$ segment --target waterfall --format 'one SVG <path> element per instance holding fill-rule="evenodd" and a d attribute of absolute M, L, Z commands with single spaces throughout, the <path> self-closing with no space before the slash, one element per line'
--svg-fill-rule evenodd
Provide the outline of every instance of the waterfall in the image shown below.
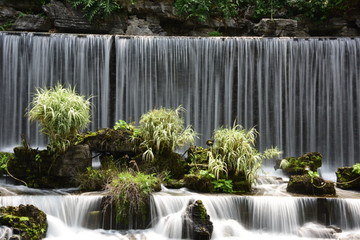
<path fill-rule="evenodd" d="M 182 105 L 187 111 L 184 115 L 187 124 L 191 124 L 202 136 L 197 145 L 204 145 L 205 141 L 210 138 L 214 130 L 221 126 L 232 126 L 235 121 L 247 128 L 255 126 L 259 132 L 258 145 L 260 151 L 275 145 L 284 152 L 284 156 L 297 156 L 310 151 L 318 151 L 324 155 L 324 165 L 335 167 L 355 164 L 360 151 L 360 63 L 360 38 L 314 39 L 270 38 L 202 38 L 166 37 L 131 37 L 95 35 L 69 35 L 61 34 L 39 35 L 28 33 L 0 33 L 0 72 L 1 76 L 0 89 L 0 148 L 9 147 L 20 143 L 20 137 L 24 132 L 30 139 L 30 143 L 34 146 L 45 145 L 44 141 L 39 135 L 37 126 L 28 122 L 24 116 L 36 87 L 52 86 L 57 82 L 74 85 L 81 94 L 92 97 L 92 130 L 103 127 L 111 127 L 117 119 L 138 122 L 141 115 L 149 110 L 160 106 L 173 108 Z"/>
<path fill-rule="evenodd" d="M 151 200 L 151 210 L 153 222 L 153 231 L 161 235 L 170 239 L 180 239 L 184 237 L 182 232 L 183 224 L 183 216 L 188 203 L 197 200 L 202 200 L 213 224 L 214 228 L 212 239 L 251 239 L 255 238 L 270 239 L 303 239 L 302 237 L 310 237 L 304 239 L 313 239 L 323 235 L 325 240 L 325 238 L 333 238 L 331 229 L 325 227 L 329 225 L 339 226 L 343 231 L 345 235 L 352 231 L 359 232 L 360 226 L 357 220 L 360 215 L 360 203 L 359 199 L 339 199 L 333 198 L 323 199 L 303 197 L 251 196 L 217 195 L 208 195 L 177 191 L 165 191 L 153 194 Z M 323 220 L 325 225 L 317 224 Z"/>
<path fill-rule="evenodd" d="M 0 33 L 0 72 L 1 76 L 0 89 L 0 148 L 10 147 L 20 143 L 21 134 L 26 134 L 31 144 L 35 146 L 43 146 L 47 143 L 39 134 L 39 129 L 37 125 L 29 123 L 25 115 L 37 87 L 50 87 L 58 83 L 75 87 L 80 94 L 91 97 L 92 107 L 91 112 L 92 116 L 91 130 L 109 126 L 109 67 L 111 42 L 111 36 L 101 36 L 87 35 L 79 36 L 62 34 L 38 35 L 30 33 L 14 34 Z"/>
<path fill-rule="evenodd" d="M 96 211 L 101 211 L 100 206 L 102 200 L 102 196 L 92 196 L 70 195 L 33 195 L 35 196 L 27 195 L 19 195 L 15 196 L 4 196 L 0 197 L 0 206 L 17 206 L 21 204 L 30 204 L 35 206 L 44 212 L 49 216 L 56 218 L 64 224 L 68 226 L 77 227 L 88 227 L 99 228 L 101 227 L 100 220 L 100 215 L 99 219 L 91 218 L 90 213 Z"/>
<path fill-rule="evenodd" d="M 155 107 L 175 107 L 182 104 L 187 110 L 185 116 L 187 124 L 191 124 L 195 130 L 202 134 L 201 145 L 211 137 L 213 130 L 221 126 L 231 126 L 235 122 L 248 128 L 256 126 L 260 134 L 258 144 L 260 151 L 275 145 L 284 151 L 284 156 L 297 156 L 310 151 L 318 151 L 324 155 L 324 163 L 333 166 L 352 165 L 359 154 L 360 132 L 360 39 L 340 38 L 336 39 L 240 38 L 183 38 L 179 37 L 159 38 L 147 37 L 129 38 L 115 37 L 117 73 L 116 103 L 123 108 L 116 108 L 116 118 L 131 121 L 138 121 L 141 114 Z"/>

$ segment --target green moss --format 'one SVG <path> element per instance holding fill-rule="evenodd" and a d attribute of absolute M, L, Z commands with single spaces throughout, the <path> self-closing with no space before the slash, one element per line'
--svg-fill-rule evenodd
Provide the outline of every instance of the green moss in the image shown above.
<path fill-rule="evenodd" d="M 45 236 L 47 229 L 46 214 L 41 211 L 35 207 L 31 205 L 21 205 L 18 207 L 0 207 L 0 224 L 10 227 L 16 230 L 20 233 L 21 239 L 28 240 L 36 240 L 41 239 Z"/>
<path fill-rule="evenodd" d="M 311 171 L 316 172 L 319 167 L 321 167 L 322 163 L 322 156 L 320 153 L 316 152 L 310 152 L 298 157 L 289 157 L 282 160 L 280 164 L 280 168 L 287 173 L 291 175 L 301 174 L 305 174 L 306 173 L 310 170 Z"/>

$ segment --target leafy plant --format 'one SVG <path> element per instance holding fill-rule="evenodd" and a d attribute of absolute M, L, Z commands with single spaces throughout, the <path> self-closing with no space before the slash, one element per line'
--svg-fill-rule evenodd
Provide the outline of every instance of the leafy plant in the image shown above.
<path fill-rule="evenodd" d="M 0 173 L 3 174 L 7 173 L 8 172 L 7 167 L 8 162 L 12 159 L 14 158 L 14 154 L 13 153 L 1 152 L 0 153 Z"/>
<path fill-rule="evenodd" d="M 160 183 L 159 179 L 152 175 L 147 175 L 140 172 L 132 174 L 129 172 L 120 172 L 117 176 L 113 178 L 111 182 L 107 185 L 107 189 L 115 203 L 117 220 L 119 222 L 123 222 L 127 220 L 131 220 L 132 216 L 139 214 L 146 215 L 146 205 L 152 192 L 159 188 Z"/>
<path fill-rule="evenodd" d="M 223 179 L 213 180 L 214 189 L 216 192 L 229 193 L 233 193 L 233 187 L 232 180 Z"/>
<path fill-rule="evenodd" d="M 354 164 L 352 167 L 352 169 L 353 167 L 352 172 L 360 175 L 360 163 L 356 163 L 358 164 Z"/>
<path fill-rule="evenodd" d="M 193 18 L 199 20 L 200 22 L 204 22 L 212 16 L 220 16 L 225 18 L 229 18 L 235 16 L 237 12 L 236 10 L 237 8 L 235 1 L 231 0 L 175 0 L 175 8 L 178 14 L 183 16 L 187 18 Z"/>
<path fill-rule="evenodd" d="M 114 169 L 110 168 L 106 169 L 93 169 L 90 167 L 88 167 L 86 172 L 82 173 L 81 173 L 76 177 L 76 181 L 82 191 L 98 191 L 103 190 L 107 187 L 106 186 L 111 180 L 118 172 Z"/>
<path fill-rule="evenodd" d="M 120 9 L 121 7 L 118 2 L 118 0 L 66 0 L 75 8 L 79 8 L 86 13 L 84 13 L 84 16 L 91 22 L 94 18 L 99 17 L 108 16 L 115 12 L 115 11 Z"/>
<path fill-rule="evenodd" d="M 113 128 L 116 130 L 118 130 L 123 129 L 128 130 L 132 132 L 134 137 L 138 137 L 140 134 L 140 130 L 136 128 L 134 124 L 130 123 L 125 122 L 127 121 L 122 120 L 118 120 L 115 124 Z"/>
<path fill-rule="evenodd" d="M 187 144 L 193 144 L 197 135 L 190 126 L 184 127 L 184 121 L 181 117 L 180 114 L 184 109 L 180 106 L 175 110 L 163 108 L 157 109 L 152 110 L 145 114 L 141 116 L 140 123 L 140 136 L 142 140 L 141 146 L 146 149 L 143 155 L 143 159 L 150 161 L 154 159 L 156 155 L 173 152 L 174 150 Z"/>
<path fill-rule="evenodd" d="M 75 91 L 75 88 L 63 88 L 63 85 L 58 84 L 53 89 L 41 88 L 38 89 L 31 104 L 31 108 L 28 112 L 29 119 L 39 121 L 41 128 L 41 132 L 49 137 L 49 144 L 48 146 L 49 150 L 55 153 L 60 153 L 65 152 L 68 148 L 70 146 L 76 142 L 76 137 L 80 130 L 85 129 L 90 122 L 90 104 L 89 99 L 85 99 L 83 96 L 79 96 Z"/>
<path fill-rule="evenodd" d="M 254 127 L 247 131 L 241 125 L 235 125 L 231 128 L 221 128 L 215 131 L 213 139 L 214 139 L 214 144 L 208 153 L 209 163 L 209 171 L 215 174 L 216 178 L 218 179 L 222 176 L 227 175 L 240 176 L 244 177 L 246 183 L 250 186 L 255 183 L 258 169 L 261 167 L 263 159 L 269 159 L 280 155 L 282 153 L 276 148 L 271 148 L 266 150 L 262 153 L 258 152 L 255 146 L 255 143 L 258 133 Z"/>

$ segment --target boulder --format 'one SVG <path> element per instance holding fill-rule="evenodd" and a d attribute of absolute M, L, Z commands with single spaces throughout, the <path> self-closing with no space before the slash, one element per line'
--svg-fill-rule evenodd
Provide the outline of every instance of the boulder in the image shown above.
<path fill-rule="evenodd" d="M 128 35 L 140 35 L 144 36 L 151 35 L 166 35 L 166 34 L 160 25 L 160 20 L 156 17 L 149 17 L 146 19 L 140 19 L 136 17 L 138 16 L 130 16 L 129 23 L 129 25 L 126 31 L 127 36 Z"/>
<path fill-rule="evenodd" d="M 17 232 L 20 237 L 19 239 L 26 240 L 36 240 L 44 238 L 46 236 L 47 226 L 47 219 L 46 214 L 33 205 L 21 205 L 17 207 L 10 206 L 8 207 L 0 207 L 0 224 L 8 227 L 14 230 L 12 232 Z"/>
<path fill-rule="evenodd" d="M 28 12 L 30 11 L 35 12 L 40 12 L 42 11 L 40 1 L 38 0 L 15 0 L 17 1 L 11 0 L 0 0 L 0 6 L 8 6 L 13 8 L 19 11 Z"/>
<path fill-rule="evenodd" d="M 255 25 L 254 31 L 256 35 L 262 36 L 265 37 L 284 37 L 286 36 L 291 37 L 296 36 L 296 32 L 298 29 L 298 24 L 296 20 L 290 19 L 273 19 L 263 18 L 265 19 L 261 19 L 259 23 Z"/>
<path fill-rule="evenodd" d="M 186 209 L 185 213 L 183 217 L 184 221 L 183 228 L 182 233 L 183 231 L 183 238 L 198 240 L 210 240 L 212 235 L 213 229 L 213 224 L 210 220 L 210 216 L 208 215 L 205 207 L 201 200 L 197 200 L 192 202 L 190 201 Z"/>
<path fill-rule="evenodd" d="M 50 30 L 51 26 L 49 19 L 43 16 L 35 15 L 26 15 L 18 17 L 13 26 L 13 30 L 20 31 L 29 31 L 42 32 L 46 32 Z"/>
<path fill-rule="evenodd" d="M 27 147 L 18 147 L 14 148 L 14 158 L 8 162 L 8 171 L 12 176 L 31 187 L 49 188 L 70 187 L 75 187 L 75 177 L 78 173 L 87 170 L 85 169 L 92 166 L 92 158 L 89 146 L 85 145 L 77 145 L 69 148 L 69 150 L 63 155 L 57 157 L 51 154 L 46 150 L 40 150 Z"/>
<path fill-rule="evenodd" d="M 92 152 L 103 153 L 108 153 L 117 157 L 119 157 L 127 155 L 132 156 L 136 153 L 134 153 L 135 144 L 131 141 L 131 137 L 133 133 L 129 130 L 125 129 L 120 129 L 116 130 L 111 128 L 105 128 L 99 130 L 95 132 L 88 132 L 80 136 L 82 144 L 87 144 Z"/>
<path fill-rule="evenodd" d="M 294 175 L 290 177 L 289 182 L 287 186 L 287 192 L 291 192 L 292 193 L 308 195 L 325 196 L 335 196 L 336 194 L 335 185 L 332 181 L 327 181 L 319 177 L 312 177 L 308 174 L 303 174 L 305 175 Z"/>
<path fill-rule="evenodd" d="M 353 167 L 341 167 L 336 170 L 337 181 L 337 187 L 344 189 L 355 190 L 360 190 L 360 174 L 357 173 L 353 171 Z"/>
<path fill-rule="evenodd" d="M 326 226 L 316 223 L 309 222 L 309 223 L 304 224 L 298 231 L 298 236 L 306 238 L 309 238 L 314 239 L 312 238 L 321 239 L 334 239 L 336 234 L 341 232 L 343 231 L 339 228 L 335 226 Z"/>

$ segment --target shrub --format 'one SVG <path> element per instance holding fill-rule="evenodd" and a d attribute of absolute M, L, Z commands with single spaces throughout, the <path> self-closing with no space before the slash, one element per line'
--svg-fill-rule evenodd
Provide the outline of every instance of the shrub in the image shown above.
<path fill-rule="evenodd" d="M 66 0 L 75 8 L 79 8 L 83 11 L 86 18 L 91 22 L 94 18 L 99 17 L 107 16 L 111 14 L 117 10 L 121 8 L 122 7 L 118 4 L 118 0 Z"/>
<path fill-rule="evenodd" d="M 140 135 L 142 139 L 141 147 L 145 147 L 146 150 L 143 155 L 143 158 L 147 160 L 152 160 L 156 157 L 153 155 L 167 154 L 173 152 L 176 148 L 181 147 L 187 144 L 193 144 L 195 141 L 196 134 L 190 126 L 184 127 L 184 121 L 179 114 L 184 110 L 180 105 L 178 108 L 174 110 L 165 108 L 155 109 L 141 116 L 140 123 Z"/>
<path fill-rule="evenodd" d="M 116 218 L 118 222 L 123 222 L 128 220 L 130 223 L 132 220 L 132 216 L 139 214 L 146 215 L 146 207 L 149 200 L 150 195 L 153 191 L 158 190 L 160 186 L 160 180 L 153 175 L 147 175 L 140 172 L 132 174 L 129 172 L 122 172 L 112 179 L 112 180 L 106 187 L 115 203 L 116 209 Z"/>
<path fill-rule="evenodd" d="M 214 143 L 209 152 L 208 151 L 209 165 L 209 171 L 213 173 L 218 180 L 222 176 L 227 175 L 240 176 L 244 177 L 246 183 L 250 186 L 255 183 L 258 169 L 261 167 L 263 159 L 274 158 L 282 153 L 276 148 L 267 149 L 264 153 L 259 153 L 255 146 L 256 138 L 258 134 L 255 128 L 253 128 L 247 131 L 241 125 L 236 125 L 231 128 L 221 128 L 215 131 L 214 136 Z"/>
<path fill-rule="evenodd" d="M 85 129 L 90 122 L 90 104 L 89 99 L 85 99 L 83 96 L 79 96 L 75 91 L 75 88 L 64 88 L 59 84 L 52 89 L 38 89 L 31 104 L 31 108 L 28 114 L 30 120 L 38 120 L 41 126 L 41 132 L 49 137 L 49 143 L 48 147 L 51 152 L 58 153 L 66 152 L 67 148 L 76 142 L 76 137 L 80 130 Z"/>
<path fill-rule="evenodd" d="M 114 169 L 108 168 L 110 169 L 93 169 L 89 167 L 86 172 L 81 173 L 77 176 L 76 177 L 76 181 L 82 191 L 100 191 L 105 189 L 107 184 L 109 183 L 114 176 L 116 176 L 117 171 Z"/>

